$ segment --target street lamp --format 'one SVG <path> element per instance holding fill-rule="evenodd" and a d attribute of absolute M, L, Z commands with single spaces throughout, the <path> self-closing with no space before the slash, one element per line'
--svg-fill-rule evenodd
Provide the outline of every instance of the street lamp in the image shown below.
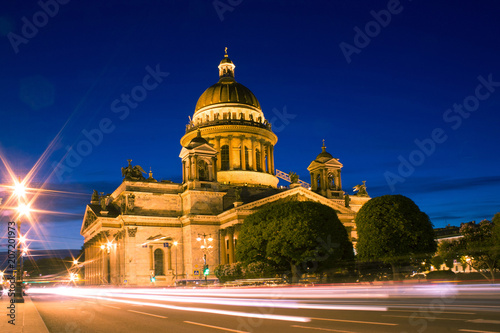
<path fill-rule="evenodd" d="M 177 262 L 178 242 L 176 241 L 174 241 L 173 244 L 175 247 L 175 259 L 176 257 L 175 266 L 175 284 L 177 287 Z"/>
<path fill-rule="evenodd" d="M 212 245 L 208 244 L 207 243 L 207 239 L 209 243 L 213 241 L 213 239 L 211 235 L 207 235 L 204 233 L 202 234 L 198 234 L 197 241 L 201 241 L 203 238 L 203 244 L 199 247 L 202 249 L 203 253 L 203 262 L 204 260 L 203 272 L 205 279 L 206 285 L 208 285 L 208 281 L 207 280 L 209 273 L 209 268 L 207 262 L 207 251 L 212 248 Z"/>
<path fill-rule="evenodd" d="M 111 241 L 109 241 L 105 244 L 103 244 L 99 247 L 103 250 L 106 250 L 107 256 L 105 259 L 103 255 L 103 260 L 106 259 L 106 271 L 107 275 L 106 280 L 108 284 L 111 284 L 111 278 L 110 255 L 111 249 L 112 249 L 117 245 Z"/>
<path fill-rule="evenodd" d="M 18 197 L 18 201 L 19 205 L 17 209 L 18 213 L 16 220 L 18 240 L 16 248 L 16 254 L 17 258 L 16 269 L 15 296 L 15 303 L 24 303 L 23 292 L 23 269 L 21 247 L 21 243 L 27 239 L 23 236 L 21 236 L 21 217 L 24 215 L 28 215 L 30 211 L 30 206 L 20 201 L 23 199 L 26 191 L 23 184 L 19 181 L 20 182 L 16 182 L 14 189 L 14 194 Z"/>

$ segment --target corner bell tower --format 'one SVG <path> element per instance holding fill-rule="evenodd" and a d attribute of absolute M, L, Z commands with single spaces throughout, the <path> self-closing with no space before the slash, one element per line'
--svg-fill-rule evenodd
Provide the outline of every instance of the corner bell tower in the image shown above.
<path fill-rule="evenodd" d="M 310 173 L 311 179 L 311 190 L 330 199 L 343 199 L 344 193 L 342 189 L 341 176 L 341 169 L 343 166 L 339 161 L 326 151 L 326 147 L 323 141 L 322 151 L 311 164 L 307 168 Z"/>

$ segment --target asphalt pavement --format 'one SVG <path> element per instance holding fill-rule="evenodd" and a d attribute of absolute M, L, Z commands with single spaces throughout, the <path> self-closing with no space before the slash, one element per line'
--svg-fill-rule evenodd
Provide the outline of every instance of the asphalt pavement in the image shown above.
<path fill-rule="evenodd" d="M 388 332 L 453 332 L 500 333 L 500 285 L 436 285 L 321 286 L 314 287 L 175 289 L 131 289 L 77 288 L 31 291 L 31 298 L 49 332 L 81 333 L 86 332 L 237 332 L 285 332 L 289 333 L 310 332 Z"/>

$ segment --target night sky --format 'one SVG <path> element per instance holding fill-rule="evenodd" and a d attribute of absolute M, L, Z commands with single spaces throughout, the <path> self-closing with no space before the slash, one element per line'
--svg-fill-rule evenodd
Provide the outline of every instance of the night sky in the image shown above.
<path fill-rule="evenodd" d="M 352 187 L 365 181 L 369 195 L 404 194 L 416 202 L 437 227 L 490 218 L 499 211 L 500 73 L 500 4 L 496 1 L 273 1 L 230 0 L 204 1 L 128 1 L 26 0 L 3 2 L 0 17 L 0 152 L 16 174 L 24 178 L 43 155 L 30 182 L 31 186 L 61 191 L 40 195 L 33 206 L 44 213 L 37 212 L 28 235 L 33 249 L 80 248 L 84 240 L 79 234 L 86 205 L 94 189 L 110 194 L 122 181 L 120 168 L 130 159 L 161 180 L 181 181 L 180 140 L 201 93 L 218 80 L 218 65 L 227 46 L 229 56 L 236 65 L 235 79 L 253 91 L 279 139 L 275 151 L 275 167 L 286 172 L 295 171 L 306 183 L 311 181 L 306 167 L 320 153 L 323 138 L 329 152 L 344 165 L 342 177 L 344 190 L 352 194 Z M 12 183 L 2 163 L 1 184 Z M 0 186 L 0 198 L 9 199 L 8 188 Z M 144 78 L 153 72 L 155 77 L 144 90 Z M 3 221 L 9 220 L 10 210 L 3 209 Z"/>

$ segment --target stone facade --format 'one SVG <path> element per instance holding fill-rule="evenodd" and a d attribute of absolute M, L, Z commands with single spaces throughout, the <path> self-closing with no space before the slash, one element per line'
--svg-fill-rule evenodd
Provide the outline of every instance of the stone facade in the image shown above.
<path fill-rule="evenodd" d="M 326 152 L 324 145 L 322 151 L 309 167 L 312 183 L 310 190 L 298 185 L 287 188 L 279 188 L 274 166 L 274 149 L 277 139 L 265 117 L 255 96 L 245 87 L 234 80 L 234 65 L 226 55 L 219 66 L 220 81 L 205 91 L 199 99 L 193 118 L 186 128 L 186 133 L 182 138 L 180 156 L 183 183 L 158 182 L 150 175 L 147 179 L 142 176 L 143 168 L 130 166 L 122 169 L 124 180 L 113 193 L 108 196 L 93 194 L 91 203 L 87 206 L 80 233 L 84 236 L 85 260 L 85 280 L 88 285 L 108 284 L 142 286 L 168 286 L 180 281 L 202 279 L 204 264 L 210 267 L 210 278 L 214 278 L 213 270 L 217 265 L 235 262 L 235 253 L 241 225 L 246 217 L 264 205 L 279 200 L 307 200 L 319 202 L 336 210 L 339 217 L 355 242 L 356 232 L 354 221 L 355 213 L 370 198 L 366 196 L 346 198 L 342 189 L 340 170 L 343 164 Z"/>

